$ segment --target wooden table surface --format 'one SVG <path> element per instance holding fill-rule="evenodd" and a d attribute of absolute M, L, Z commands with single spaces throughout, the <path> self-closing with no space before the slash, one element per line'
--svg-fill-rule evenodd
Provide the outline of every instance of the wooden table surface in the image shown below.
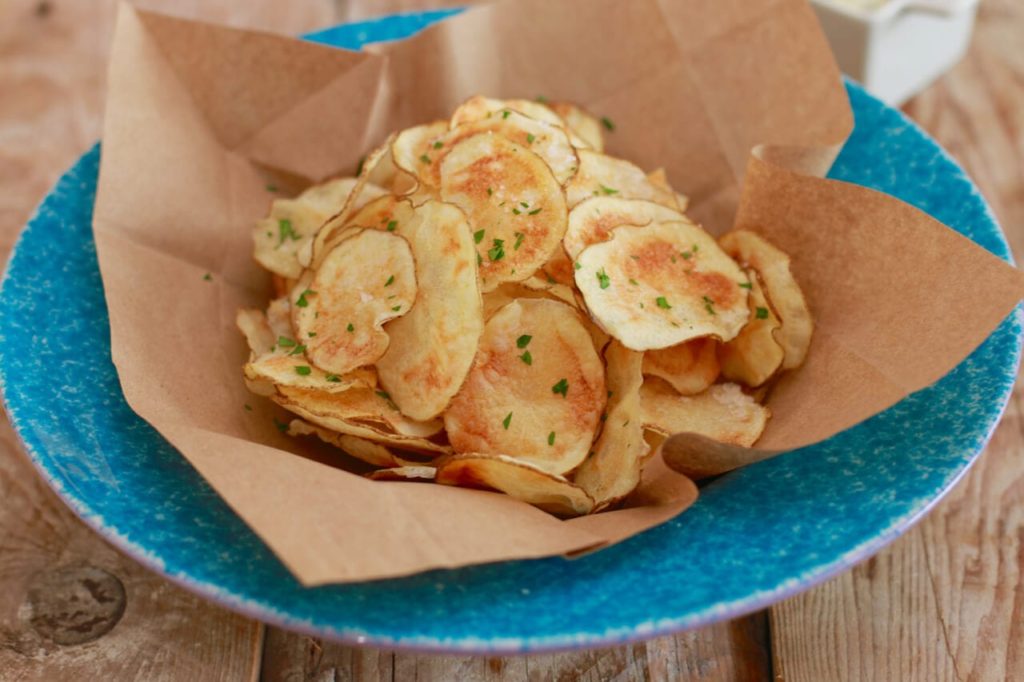
<path fill-rule="evenodd" d="M 502 658 L 426 656 L 347 647 L 268 627 L 210 604 L 136 565 L 84 526 L 61 503 L 33 470 L 5 419 L 0 428 L 0 680 L 445 680 L 639 680 L 646 679 L 831 681 L 836 680 L 1024 680 L 1024 392 L 1019 386 L 989 447 L 974 469 L 924 521 L 869 561 L 827 583 L 758 614 L 694 631 L 618 648 L 562 654 Z M 116 3 L 112 0 L 0 0 L 0 262 L 5 259 L 21 227 L 53 181 L 100 136 L 107 50 Z M 971 52 L 959 66 L 907 105 L 905 110 L 960 160 L 990 201 L 1018 255 L 1024 252 L 1024 4 L 1021 0 L 983 0 Z M 445 4 L 429 0 L 293 0 L 285 4 L 264 0 L 151 0 L 139 4 L 188 16 L 290 33 L 391 11 Z"/>

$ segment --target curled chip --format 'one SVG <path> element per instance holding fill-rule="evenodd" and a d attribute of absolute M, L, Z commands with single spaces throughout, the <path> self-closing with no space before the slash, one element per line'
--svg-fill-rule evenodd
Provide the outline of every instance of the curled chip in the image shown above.
<path fill-rule="evenodd" d="M 344 177 L 332 179 L 322 183 L 311 186 L 298 195 L 295 200 L 311 208 L 326 217 L 330 217 L 340 211 L 358 182 L 356 178 Z M 372 192 L 379 196 L 385 192 L 379 187 L 373 187 Z M 369 198 L 364 195 L 364 199 Z"/>
<path fill-rule="evenodd" d="M 391 148 L 390 156 L 395 166 L 411 175 L 418 180 L 423 176 L 426 166 L 433 163 L 437 160 L 436 152 L 443 144 L 443 139 L 449 130 L 449 123 L 444 120 L 438 120 L 430 123 L 419 125 L 404 130 L 396 136 Z M 436 187 L 436 182 L 431 184 Z"/>
<path fill-rule="evenodd" d="M 340 449 L 351 456 L 369 464 L 380 467 L 395 467 L 402 466 L 403 461 L 397 457 L 387 447 L 359 437 L 341 433 L 337 433 L 300 420 L 292 420 L 289 425 L 287 434 L 294 437 L 313 435 L 323 441 Z"/>
<path fill-rule="evenodd" d="M 562 302 L 539 299 L 520 299 L 502 308 L 487 322 L 473 366 L 464 384 L 444 415 L 445 426 L 452 446 L 458 452 L 501 454 L 512 452 L 518 459 L 529 462 L 550 473 L 561 474 L 574 468 L 586 457 L 595 436 L 606 398 L 603 366 L 577 311 Z"/>
<path fill-rule="evenodd" d="M 462 124 L 492 117 L 496 115 L 500 116 L 502 111 L 507 109 L 555 126 L 564 127 L 564 123 L 557 113 L 543 103 L 522 99 L 499 100 L 478 95 L 467 100 L 456 109 L 450 120 L 449 128 L 454 128 Z"/>
<path fill-rule="evenodd" d="M 643 460 L 648 452 L 640 409 L 640 390 L 643 380 L 641 370 L 642 354 L 628 349 L 614 340 L 605 351 L 609 400 L 603 429 L 591 455 L 578 467 L 572 480 L 595 500 L 595 512 L 624 498 L 639 484 Z"/>
<path fill-rule="evenodd" d="M 789 257 L 757 234 L 746 230 L 739 230 L 724 235 L 720 240 L 723 249 L 739 262 L 754 269 L 760 276 L 765 295 L 781 322 L 781 328 L 775 332 L 775 337 L 784 350 L 785 355 L 782 365 L 782 369 L 793 369 L 802 364 L 808 350 L 813 332 L 813 321 L 805 299 L 791 272 Z"/>
<path fill-rule="evenodd" d="M 647 200 L 625 199 L 615 196 L 600 196 L 587 199 L 574 206 L 569 212 L 566 232 L 563 241 L 565 251 L 570 258 L 576 258 L 583 249 L 590 245 L 608 240 L 614 228 L 625 225 L 642 226 L 653 223 L 677 221 L 682 222 L 692 222 L 680 212 Z"/>
<path fill-rule="evenodd" d="M 571 288 L 575 288 L 573 263 L 569 258 L 561 243 L 554 250 L 552 254 L 537 273 L 538 276 L 543 278 L 547 282 L 552 284 L 557 283 Z"/>
<path fill-rule="evenodd" d="M 751 387 L 761 386 L 777 372 L 783 363 L 785 352 L 775 337 L 781 323 L 764 295 L 757 273 L 752 270 L 747 273 L 751 287 L 749 299 L 750 320 L 738 336 L 718 349 L 718 355 L 723 376 L 731 381 L 739 382 Z"/>
<path fill-rule="evenodd" d="M 520 282 L 502 284 L 493 291 L 483 295 L 483 309 L 484 319 L 488 320 L 499 310 L 517 299 L 544 299 L 564 302 L 578 308 L 575 302 L 565 299 L 565 289 L 557 285 L 545 288 L 531 288 Z"/>
<path fill-rule="evenodd" d="M 256 309 L 240 309 L 236 315 L 236 326 L 242 333 L 250 350 L 250 360 L 271 352 L 275 345 L 275 335 L 268 322 L 264 312 Z"/>
<path fill-rule="evenodd" d="M 436 475 L 436 468 L 432 466 L 416 465 L 408 465 L 404 466 L 389 468 L 384 468 L 367 474 L 368 478 L 378 481 L 414 481 L 433 482 Z"/>
<path fill-rule="evenodd" d="M 578 171 L 566 185 L 567 202 L 570 208 L 591 196 L 613 196 L 630 199 L 645 199 L 678 210 L 675 194 L 649 181 L 645 173 L 632 163 L 596 152 L 592 150 L 581 149 L 577 152 L 579 159 Z"/>
<path fill-rule="evenodd" d="M 471 366 L 484 325 L 481 295 L 477 276 L 476 251 L 466 215 L 454 205 L 431 201 L 415 209 L 413 219 L 399 223 L 394 233 L 408 240 L 414 258 L 418 293 L 416 302 L 408 314 L 389 323 L 385 328 L 390 340 L 389 348 L 376 363 L 381 383 L 404 414 L 422 420 L 433 418 L 441 413 L 462 384 Z"/>
<path fill-rule="evenodd" d="M 489 292 L 505 281 L 521 281 L 531 276 L 541 267 L 564 236 L 567 212 L 561 187 L 544 161 L 530 150 L 495 134 L 483 133 L 464 140 L 452 148 L 441 164 L 441 198 L 462 208 L 468 217 L 477 251 L 482 290 Z"/>
<path fill-rule="evenodd" d="M 657 379 L 646 380 L 641 389 L 641 412 L 645 426 L 666 435 L 678 433 L 696 433 L 723 443 L 748 447 L 753 445 L 761 435 L 770 416 L 770 411 L 745 394 L 737 384 L 715 384 L 703 393 L 693 396 L 680 396 L 667 384 Z"/>
<path fill-rule="evenodd" d="M 398 235 L 374 230 L 358 230 L 356 234 L 342 241 L 329 252 L 318 269 L 303 276 L 291 295 L 293 326 L 306 348 L 306 354 L 313 364 L 326 372 L 340 375 L 378 360 L 388 348 L 388 334 L 381 329 L 384 323 L 408 312 L 416 297 L 415 265 L 408 243 Z"/>
<path fill-rule="evenodd" d="M 707 233 L 691 223 L 664 222 L 642 227 L 623 226 L 615 229 L 610 240 L 589 246 L 577 258 L 576 282 L 594 319 L 608 333 L 632 350 L 646 350 L 669 347 L 694 338 L 712 336 L 726 341 L 735 337 L 748 319 L 747 290 L 739 285 L 746 282 L 746 276 Z"/>
<path fill-rule="evenodd" d="M 644 353 L 643 368 L 644 374 L 661 378 L 667 382 L 681 395 L 694 395 L 704 391 L 716 381 L 720 370 L 717 350 L 719 344 L 712 338 L 696 339 L 663 349 L 651 350 Z M 747 324 L 737 339 L 743 336 L 751 324 Z"/>
<path fill-rule="evenodd" d="M 604 152 L 604 140 L 601 122 L 593 116 L 582 109 L 570 103 L 561 102 L 552 104 L 550 108 L 563 120 L 566 127 L 587 146 L 598 152 Z"/>
<path fill-rule="evenodd" d="M 469 453 L 451 456 L 439 462 L 436 477 L 437 483 L 462 487 L 479 488 L 499 491 L 555 515 L 566 517 L 587 514 L 593 509 L 594 501 L 586 492 L 563 477 L 518 459 L 502 455 Z"/>
<path fill-rule="evenodd" d="M 443 426 L 439 420 L 420 422 L 408 419 L 397 410 L 382 391 L 369 389 L 356 388 L 340 393 L 326 393 L 322 391 L 281 386 L 271 398 L 280 405 L 308 422 L 336 432 L 355 436 L 401 449 L 431 454 L 451 453 L 451 447 L 431 439 L 439 434 Z"/>
<path fill-rule="evenodd" d="M 510 109 L 503 109 L 490 117 L 465 123 L 453 128 L 440 140 L 432 145 L 432 149 L 416 160 L 418 164 L 414 169 L 420 181 L 430 187 L 442 186 L 442 167 L 448 154 L 463 141 L 483 133 L 499 135 L 523 149 L 528 149 L 542 159 L 544 164 L 560 184 L 572 177 L 578 165 L 577 153 L 564 129 L 526 116 Z"/>
<path fill-rule="evenodd" d="M 269 216 L 257 222 L 253 231 L 254 257 L 259 264 L 271 272 L 286 278 L 297 279 L 303 270 L 298 257 L 299 251 L 309 242 L 327 217 L 322 213 L 297 200 L 277 199 L 272 204 Z"/>

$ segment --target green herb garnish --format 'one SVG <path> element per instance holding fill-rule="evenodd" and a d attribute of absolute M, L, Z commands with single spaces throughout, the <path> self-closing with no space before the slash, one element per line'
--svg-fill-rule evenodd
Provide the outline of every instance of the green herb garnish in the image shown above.
<path fill-rule="evenodd" d="M 475 232 L 473 236 L 474 238 L 474 242 L 477 244 L 481 243 L 485 235 L 485 229 L 482 229 Z"/>
<path fill-rule="evenodd" d="M 386 281 L 384 286 L 387 287 L 393 284 L 395 279 L 394 275 L 392 273 Z"/>
<path fill-rule="evenodd" d="M 526 335 L 524 334 L 517 338 L 516 344 L 519 349 L 523 349 L 528 346 L 532 339 L 532 335 Z"/>
<path fill-rule="evenodd" d="M 205 281 L 212 281 L 212 277 L 211 273 L 207 272 L 203 277 L 204 282 Z"/>
<path fill-rule="evenodd" d="M 714 308 L 714 301 L 705 295 L 703 299 L 707 312 L 712 315 L 716 315 Z"/>
<path fill-rule="evenodd" d="M 752 283 L 750 282 L 740 282 L 738 286 L 742 288 L 750 290 L 751 288 L 752 290 Z"/>
<path fill-rule="evenodd" d="M 755 315 L 756 319 L 767 319 L 769 312 L 767 308 L 763 307 L 756 307 Z"/>
<path fill-rule="evenodd" d="M 553 431 L 549 433 L 548 438 L 548 442 L 549 446 L 553 446 L 555 442 L 556 435 L 557 434 Z"/>
<path fill-rule="evenodd" d="M 567 398 L 568 384 L 568 380 L 562 377 L 556 384 L 552 386 L 552 392 L 556 394 L 560 394 Z"/>
<path fill-rule="evenodd" d="M 601 121 L 604 126 L 609 132 L 613 132 L 615 129 L 615 124 L 610 118 L 606 117 L 601 117 Z"/>
<path fill-rule="evenodd" d="M 396 220 L 392 220 L 388 222 L 386 227 L 387 231 L 395 231 L 395 230 L 397 226 L 397 222 Z"/>
<path fill-rule="evenodd" d="M 500 239 L 494 239 L 492 248 L 488 249 L 488 256 L 491 261 L 498 261 L 504 258 L 505 254 L 504 247 L 504 240 Z"/>
<path fill-rule="evenodd" d="M 287 219 L 278 219 L 279 239 L 278 247 L 282 245 L 287 238 L 297 242 L 301 237 L 293 228 L 291 221 Z"/>
<path fill-rule="evenodd" d="M 519 232 L 515 232 L 516 239 L 513 246 L 513 250 L 518 250 L 522 244 L 525 237 L 523 233 Z"/>
<path fill-rule="evenodd" d="M 513 413 L 509 412 L 502 422 L 504 429 L 508 430 L 512 419 Z"/>
<path fill-rule="evenodd" d="M 532 365 L 532 356 L 528 350 L 518 357 L 528 366 Z"/>
<path fill-rule="evenodd" d="M 311 367 L 303 365 L 293 367 L 297 375 L 303 376 L 307 376 L 311 374 Z"/>
<path fill-rule="evenodd" d="M 606 273 L 604 268 L 603 268 L 595 274 L 599 282 L 600 289 L 607 289 L 610 285 L 610 277 Z"/>
<path fill-rule="evenodd" d="M 354 325 L 351 323 L 350 322 L 347 326 L 347 331 L 351 333 L 352 332 L 354 332 Z"/>
<path fill-rule="evenodd" d="M 672 307 L 664 296 L 660 296 L 656 298 L 656 303 L 659 308 L 667 309 L 671 309 Z"/>
<path fill-rule="evenodd" d="M 535 141 L 535 137 L 532 133 L 528 133 L 526 137 L 528 143 L 531 144 Z"/>
<path fill-rule="evenodd" d="M 308 306 L 308 302 L 306 297 L 310 295 L 315 295 L 316 292 L 309 289 L 304 290 L 296 300 L 295 305 L 303 308 Z"/>
<path fill-rule="evenodd" d="M 341 379 L 338 375 L 334 374 L 327 374 L 325 378 L 326 381 L 334 383 L 337 383 L 341 381 Z"/>
<path fill-rule="evenodd" d="M 424 154 L 419 157 L 420 161 L 425 164 L 429 164 L 431 163 L 431 159 L 430 158 L 427 154 Z"/>

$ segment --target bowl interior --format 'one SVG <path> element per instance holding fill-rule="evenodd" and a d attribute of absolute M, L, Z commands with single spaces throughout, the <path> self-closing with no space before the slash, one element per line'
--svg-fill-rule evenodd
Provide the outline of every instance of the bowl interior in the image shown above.
<path fill-rule="evenodd" d="M 604 644 L 650 636 L 751 611 L 847 568 L 902 532 L 961 476 L 990 436 L 1012 388 L 1020 353 L 1021 310 L 1010 316 L 984 344 L 943 380 L 861 425 L 823 443 L 727 475 L 704 487 L 699 503 L 678 518 L 612 548 L 578 560 L 544 559 L 431 572 L 405 579 L 307 589 L 300 586 L 274 556 L 170 445 L 126 406 L 110 356 L 108 321 L 90 226 L 100 148 L 96 146 L 62 177 L 28 224 L 11 259 L 0 296 L 0 377 L 12 421 L 40 472 L 72 508 L 103 535 L 142 562 L 198 592 L 258 618 L 336 638 L 382 646 L 442 650 L 505 652 Z M 903 116 L 848 83 L 857 126 L 830 175 L 891 193 L 921 208 L 1007 260 L 1008 246 L 981 196 L 951 158 Z M 312 40 L 355 49 L 368 42 L 404 37 L 452 13 L 446 11 L 393 17 L 334 28 L 308 37 Z"/>

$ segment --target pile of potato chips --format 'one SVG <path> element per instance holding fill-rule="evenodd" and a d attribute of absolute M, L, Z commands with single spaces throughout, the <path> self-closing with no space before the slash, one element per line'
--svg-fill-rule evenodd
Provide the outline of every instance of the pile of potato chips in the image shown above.
<path fill-rule="evenodd" d="M 638 484 L 645 460 L 669 433 L 692 432 L 747 447 L 759 438 L 770 415 L 762 402 L 771 380 L 802 362 L 810 341 L 813 321 L 784 254 L 752 232 L 736 231 L 717 241 L 685 215 L 687 200 L 670 187 L 662 170 L 646 173 L 631 163 L 603 154 L 604 134 L 615 126 L 572 105 L 477 97 L 462 104 L 450 118 L 401 131 L 365 158 L 355 178 L 336 179 L 308 189 L 293 199 L 278 199 L 254 231 L 255 259 L 273 274 L 279 297 L 265 310 L 241 310 L 237 319 L 252 351 L 244 372 L 249 388 L 298 415 L 287 432 L 315 436 L 376 468 L 371 478 L 417 480 L 497 490 L 563 517 L 591 513 L 621 502 Z"/>

